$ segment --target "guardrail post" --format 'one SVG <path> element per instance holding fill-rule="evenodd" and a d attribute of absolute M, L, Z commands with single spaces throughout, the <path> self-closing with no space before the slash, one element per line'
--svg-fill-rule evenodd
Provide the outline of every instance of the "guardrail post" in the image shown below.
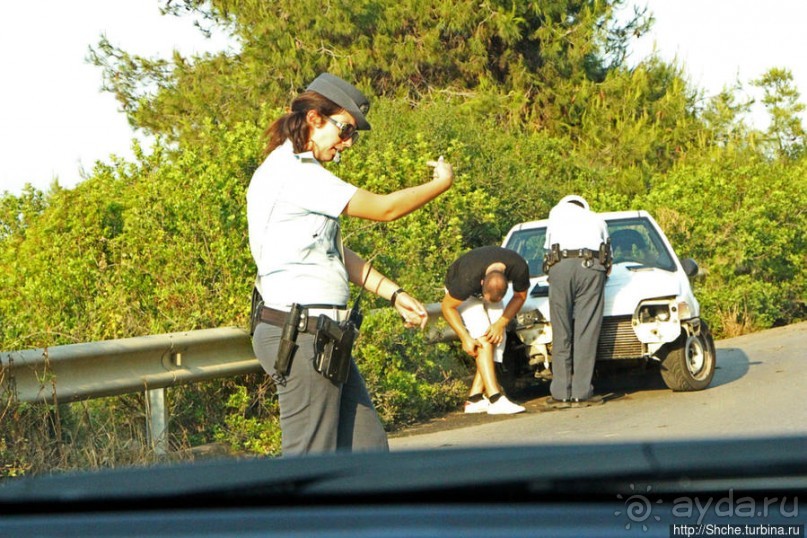
<path fill-rule="evenodd" d="M 167 438 L 168 434 L 167 427 L 167 414 L 165 406 L 165 388 L 156 389 L 146 390 L 146 403 L 147 411 L 146 415 L 148 439 L 149 444 L 156 454 L 163 455 L 167 453 Z"/>

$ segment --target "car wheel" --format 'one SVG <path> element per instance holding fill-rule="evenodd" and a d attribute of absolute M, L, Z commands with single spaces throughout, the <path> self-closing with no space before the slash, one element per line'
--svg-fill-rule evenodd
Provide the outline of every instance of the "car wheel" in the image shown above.
<path fill-rule="evenodd" d="M 660 368 L 662 378 L 666 385 L 674 391 L 695 391 L 705 389 L 711 382 L 715 371 L 716 361 L 716 354 L 713 339 L 707 324 L 701 320 L 701 329 L 698 335 L 688 335 L 685 330 L 676 341 L 670 344 L 666 353 L 662 358 Z"/>

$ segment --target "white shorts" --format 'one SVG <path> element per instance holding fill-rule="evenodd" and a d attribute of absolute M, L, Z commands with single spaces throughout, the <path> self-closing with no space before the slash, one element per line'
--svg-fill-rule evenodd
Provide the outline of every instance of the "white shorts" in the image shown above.
<path fill-rule="evenodd" d="M 469 333 L 472 338 L 477 339 L 484 335 L 492 323 L 499 319 L 502 315 L 504 310 L 504 306 L 503 302 L 487 304 L 481 299 L 476 297 L 470 297 L 464 301 L 457 309 L 460 314 L 464 324 Z M 506 333 L 504 333 L 502 341 L 498 344 L 494 350 L 494 361 L 501 363 L 503 359 L 504 350 L 506 341 Z"/>

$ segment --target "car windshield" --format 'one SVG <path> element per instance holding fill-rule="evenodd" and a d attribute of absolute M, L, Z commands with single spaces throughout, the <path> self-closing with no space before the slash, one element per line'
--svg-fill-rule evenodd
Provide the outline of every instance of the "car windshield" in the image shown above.
<path fill-rule="evenodd" d="M 612 219 L 607 221 L 615 264 L 624 263 L 648 267 L 653 267 L 669 271 L 675 271 L 675 264 L 671 254 L 659 234 L 645 217 L 633 217 L 632 218 Z M 546 226 L 515 231 L 509 239 L 506 247 L 517 252 L 528 261 L 531 277 L 538 277 L 545 274 L 542 268 L 543 258 L 546 251 L 544 247 L 546 235 Z"/>

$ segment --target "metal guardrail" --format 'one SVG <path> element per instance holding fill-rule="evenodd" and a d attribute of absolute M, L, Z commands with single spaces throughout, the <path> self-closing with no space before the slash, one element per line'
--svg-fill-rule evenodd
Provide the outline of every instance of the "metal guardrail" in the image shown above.
<path fill-rule="evenodd" d="M 0 352 L 0 362 L 4 375 L 0 377 L 0 394 L 12 391 L 18 400 L 26 402 L 63 403 L 157 389 L 223 377 L 257 372 L 262 369 L 254 356 L 248 331 L 237 327 L 226 327 L 66 345 L 29 350 Z M 433 342 L 457 339 L 449 327 L 439 329 L 434 322 L 441 317 L 439 302 L 426 305 L 429 318 L 427 339 Z"/>
<path fill-rule="evenodd" d="M 28 350 L 0 352 L 0 396 L 11 395 L 21 402 L 56 404 L 145 391 L 147 424 L 150 440 L 156 451 L 165 452 L 168 418 L 166 414 L 164 389 L 182 384 L 263 371 L 253 352 L 249 333 L 241 328 L 227 327 L 58 346 Z M 430 329 L 427 338 L 432 342 L 449 340 L 456 337 L 451 330 L 437 329 L 433 322 L 441 316 L 439 303 L 427 305 Z"/>
<path fill-rule="evenodd" d="M 13 392 L 19 401 L 34 402 L 62 403 L 164 388 L 181 384 L 260 371 L 260 366 L 254 355 L 249 334 L 243 329 L 232 327 L 200 330 L 67 345 L 40 349 L 6 352 L 0 353 L 0 364 L 4 372 L 0 386 L 0 393 Z"/>

